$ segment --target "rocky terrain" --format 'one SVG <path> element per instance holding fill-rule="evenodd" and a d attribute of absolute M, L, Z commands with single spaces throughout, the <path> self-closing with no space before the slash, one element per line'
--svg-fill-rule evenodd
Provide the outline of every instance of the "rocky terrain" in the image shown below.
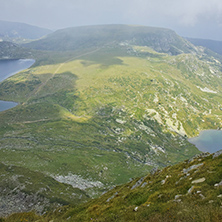
<path fill-rule="evenodd" d="M 129 199 L 121 199 L 123 196 L 117 188 L 109 192 L 102 197 L 104 208 L 99 210 L 94 205 L 85 212 L 78 209 L 75 217 L 73 213 L 68 216 L 87 219 L 86 216 L 97 220 L 93 212 L 102 213 L 115 200 L 120 200 L 116 207 L 120 213 L 127 206 L 132 214 L 149 202 L 154 202 L 154 208 L 164 212 L 166 206 L 164 201 L 173 201 L 176 195 L 182 195 L 186 199 L 188 190 L 197 184 L 207 184 L 207 177 L 192 175 L 192 179 L 181 182 L 181 190 L 160 190 L 169 182 L 172 186 L 182 178 L 189 178 L 191 164 L 187 162 L 178 171 L 172 166 L 199 153 L 196 147 L 188 142 L 187 138 L 195 136 L 202 130 L 221 128 L 222 81 L 221 60 L 205 51 L 202 47 L 196 47 L 170 30 L 156 28 L 112 25 L 106 26 L 82 27 L 60 30 L 49 35 L 45 38 L 25 45 L 27 51 L 40 50 L 32 55 L 37 60 L 33 66 L 3 81 L 0 85 L 0 99 L 19 102 L 18 106 L 0 113 L 0 160 L 6 168 L 25 169 L 31 180 L 15 170 L 5 176 L 0 186 L 10 198 L 8 203 L 1 192 L 1 197 L 4 202 L 2 208 L 10 210 L 6 213 L 34 209 L 41 213 L 45 213 L 45 209 L 71 203 L 70 197 L 75 196 L 78 203 L 90 197 L 97 197 L 114 186 L 126 183 L 132 178 L 139 177 L 138 181 L 133 181 L 124 188 L 124 192 L 134 192 L 142 186 L 148 190 L 141 190 L 141 195 L 129 193 Z M 203 161 L 195 160 L 193 166 L 197 166 L 196 170 L 204 168 Z M 152 168 L 164 170 L 144 178 Z M 37 202 L 30 208 L 30 201 L 33 197 Z M 56 186 L 55 191 L 50 191 L 52 183 Z M 165 169 L 175 170 L 175 175 Z M 138 182 L 139 186 L 129 190 Z M 24 191 L 24 189 L 32 190 L 36 183 L 34 191 Z M 163 199 L 159 207 L 158 198 Z M 151 191 L 146 187 L 151 183 Z M 47 178 L 46 184 L 40 184 Z M 69 187 L 70 192 L 63 192 Z M 167 197 L 166 192 L 173 194 Z M 202 191 L 203 196 L 208 196 Z M 153 185 L 150 181 L 156 181 Z M 141 196 L 141 200 L 136 197 Z"/>
<path fill-rule="evenodd" d="M 170 166 L 161 170 L 153 169 L 150 174 L 144 176 L 139 178 L 133 179 L 128 183 L 114 188 L 97 199 L 92 200 L 79 206 L 73 207 L 72 206 L 60 208 L 52 213 L 47 213 L 42 217 L 32 214 L 14 214 L 2 221 L 15 221 L 15 218 L 24 220 L 28 218 L 32 221 L 112 221 L 216 221 L 222 221 L 222 215 L 221 211 L 222 205 L 222 151 L 219 151 L 213 154 L 205 153 L 200 154 L 190 159 L 173 166 Z"/>
<path fill-rule="evenodd" d="M 42 214 L 51 209 L 55 209 L 61 206 L 69 204 L 77 204 L 81 203 L 85 201 L 89 198 L 85 192 L 66 184 L 60 183 L 50 177 L 38 172 L 33 172 L 27 169 L 20 167 L 12 166 L 8 166 L 4 164 L 0 163 L 0 194 L 0 216 L 6 216 L 13 213 L 17 212 L 21 212 L 34 211 L 39 214 Z"/>

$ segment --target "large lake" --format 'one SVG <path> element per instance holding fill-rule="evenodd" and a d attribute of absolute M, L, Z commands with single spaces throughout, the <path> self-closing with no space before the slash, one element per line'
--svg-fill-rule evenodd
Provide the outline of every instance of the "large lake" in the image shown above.
<path fill-rule="evenodd" d="M 21 59 L 17 60 L 0 60 L 0 82 L 1 82 L 11 76 L 21 71 L 30 67 L 35 61 L 36 60 L 28 59 Z M 5 101 L 0 100 L 0 111 L 2 111 L 15 107 L 17 104 L 18 103 Z"/>
<path fill-rule="evenodd" d="M 222 130 L 207 130 L 200 132 L 200 133 L 198 137 L 195 137 L 188 140 L 189 142 L 193 144 L 201 151 L 206 152 L 213 153 L 217 151 L 222 149 Z"/>

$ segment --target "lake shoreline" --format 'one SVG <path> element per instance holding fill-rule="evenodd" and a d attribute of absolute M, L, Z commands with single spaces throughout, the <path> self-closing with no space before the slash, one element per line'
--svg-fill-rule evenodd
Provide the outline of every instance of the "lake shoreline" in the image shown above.
<path fill-rule="evenodd" d="M 12 76 L 18 73 L 31 67 L 35 62 L 35 60 L 33 59 L 1 59 L 0 62 L 0 68 L 2 68 L 2 70 L 0 74 L 0 83 Z M 7 101 L 3 99 L 4 100 L 0 100 L 0 112 L 2 112 L 15 107 L 15 106 L 19 105 L 19 103 L 14 101 Z"/>
<path fill-rule="evenodd" d="M 206 152 L 213 153 L 222 149 L 222 130 L 220 129 L 207 129 L 209 130 L 204 130 L 200 131 L 198 136 L 191 138 L 188 139 L 188 142 L 194 145 L 202 152 Z"/>

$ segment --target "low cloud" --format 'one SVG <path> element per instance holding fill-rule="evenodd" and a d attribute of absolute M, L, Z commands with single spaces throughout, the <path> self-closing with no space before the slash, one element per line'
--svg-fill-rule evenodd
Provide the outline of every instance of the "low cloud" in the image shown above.
<path fill-rule="evenodd" d="M 222 1 L 218 0 L 167 0 L 113 0 L 46 0 L 12 0 L 8 1 L 4 0 L 0 0 L 0 20 L 16 21 L 23 22 L 47 28 L 56 29 L 74 26 L 98 24 L 109 24 L 113 23 L 130 24 L 137 24 L 172 28 L 179 32 L 186 29 L 201 28 L 205 23 L 206 27 L 206 33 L 208 28 L 216 27 L 220 27 L 222 23 Z"/>

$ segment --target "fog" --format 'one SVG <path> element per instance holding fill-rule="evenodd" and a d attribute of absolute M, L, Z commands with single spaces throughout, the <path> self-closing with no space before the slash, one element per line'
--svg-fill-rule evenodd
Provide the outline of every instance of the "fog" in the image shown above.
<path fill-rule="evenodd" d="M 179 34 L 185 37 L 205 38 L 209 39 L 222 40 L 222 1 L 218 0 L 166 0 L 83 0 L 6 0 L 0 0 L 0 20 L 28 23 L 29 24 L 54 30 L 69 27 L 86 25 L 105 24 L 132 24 L 170 28 L 174 30 Z"/>

